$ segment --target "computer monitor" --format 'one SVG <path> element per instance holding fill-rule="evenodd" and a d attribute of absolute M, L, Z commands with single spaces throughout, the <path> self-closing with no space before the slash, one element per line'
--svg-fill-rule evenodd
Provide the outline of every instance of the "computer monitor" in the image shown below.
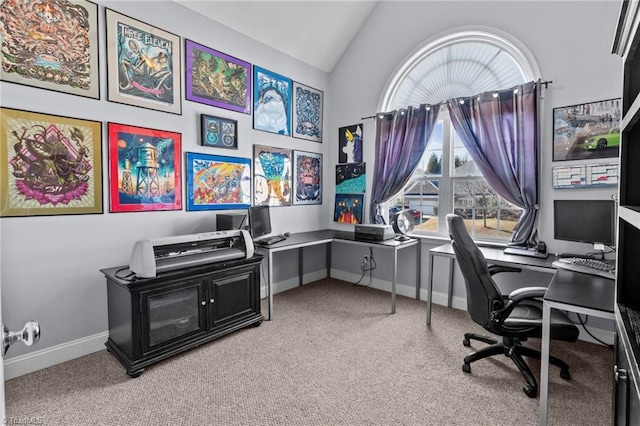
<path fill-rule="evenodd" d="M 249 223 L 251 231 L 251 235 L 254 239 L 262 236 L 270 234 L 272 231 L 271 226 L 269 205 L 264 205 L 262 206 L 254 206 L 249 208 Z"/>
<path fill-rule="evenodd" d="M 615 202 L 612 200 L 554 200 L 554 238 L 560 240 L 589 243 L 599 243 L 611 246 L 615 245 Z"/>

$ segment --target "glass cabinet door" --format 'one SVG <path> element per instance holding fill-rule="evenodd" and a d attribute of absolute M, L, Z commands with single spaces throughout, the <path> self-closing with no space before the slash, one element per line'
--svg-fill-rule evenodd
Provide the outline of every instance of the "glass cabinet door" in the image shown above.
<path fill-rule="evenodd" d="M 186 283 L 182 281 L 179 285 L 167 287 L 160 290 L 141 293 L 141 307 L 143 311 L 143 337 L 143 351 L 146 352 L 154 349 L 162 345 L 171 343 L 184 337 L 205 331 L 205 307 L 202 303 L 204 299 L 202 281 L 198 279 Z"/>

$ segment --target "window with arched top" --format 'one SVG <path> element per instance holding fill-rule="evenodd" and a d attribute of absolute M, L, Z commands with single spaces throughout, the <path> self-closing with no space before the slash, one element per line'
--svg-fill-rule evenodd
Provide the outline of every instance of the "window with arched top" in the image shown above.
<path fill-rule="evenodd" d="M 524 47 L 502 35 L 485 31 L 458 31 L 432 41 L 419 48 L 398 67 L 383 94 L 379 111 L 390 111 L 423 104 L 440 104 L 454 98 L 474 96 L 483 92 L 510 90 L 516 86 L 540 78 L 540 73 L 532 57 Z M 415 222 L 414 232 L 428 234 L 446 234 L 444 219 L 447 213 L 453 212 L 462 216 L 472 236 L 477 239 L 492 240 L 508 240 L 522 211 L 500 197 L 488 184 L 479 171 L 450 123 L 448 110 L 443 103 L 438 121 L 416 171 L 407 185 L 389 204 L 389 215 L 403 209 L 410 209 Z"/>

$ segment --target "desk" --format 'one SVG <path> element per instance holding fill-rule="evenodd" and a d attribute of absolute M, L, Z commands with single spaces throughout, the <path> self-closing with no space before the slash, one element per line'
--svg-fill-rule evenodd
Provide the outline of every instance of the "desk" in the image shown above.
<path fill-rule="evenodd" d="M 540 396 L 540 425 L 547 425 L 548 386 L 550 339 L 550 314 L 552 308 L 614 320 L 614 301 L 615 281 L 610 279 L 566 270 L 558 269 L 553 278 L 543 299 L 543 317 L 541 363 Z"/>
<path fill-rule="evenodd" d="M 546 258 L 538 258 L 525 256 L 505 254 L 502 248 L 480 247 L 479 248 L 489 264 L 514 267 L 530 270 L 546 272 L 554 272 L 555 268 L 551 263 L 558 258 L 550 255 Z M 428 276 L 428 289 L 427 312 L 426 324 L 430 326 L 431 320 L 433 280 L 433 265 L 435 256 L 442 256 L 448 258 L 449 279 L 448 286 L 448 295 L 447 306 L 451 307 L 452 298 L 454 265 L 455 253 L 451 244 L 450 243 L 430 249 L 428 255 L 428 263 L 429 267 Z"/>
<path fill-rule="evenodd" d="M 387 249 L 391 250 L 393 254 L 393 261 L 391 307 L 391 313 L 394 314 L 396 309 L 396 291 L 397 269 L 398 251 L 410 247 L 417 247 L 416 278 L 416 299 L 419 295 L 420 281 L 420 242 L 416 239 L 409 239 L 405 241 L 398 241 L 393 239 L 382 241 L 374 241 L 356 240 L 353 232 L 349 232 L 326 229 L 322 230 L 291 234 L 286 240 L 267 246 L 256 245 L 257 251 L 265 255 L 267 259 L 267 288 L 269 320 L 273 318 L 273 295 L 272 291 L 273 281 L 273 254 L 283 251 L 299 249 L 299 285 L 302 285 L 303 263 L 303 248 L 327 243 L 327 276 L 330 277 L 331 259 L 331 243 L 335 242 Z"/>

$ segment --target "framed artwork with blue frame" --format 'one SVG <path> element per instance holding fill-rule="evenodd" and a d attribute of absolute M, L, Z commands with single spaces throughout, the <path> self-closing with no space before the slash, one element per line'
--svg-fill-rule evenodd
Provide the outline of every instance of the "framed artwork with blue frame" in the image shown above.
<path fill-rule="evenodd" d="M 298 151 L 293 151 L 294 160 L 293 195 L 293 205 L 303 205 L 322 204 L 322 154 Z"/>
<path fill-rule="evenodd" d="M 225 156 L 211 155 L 187 152 L 186 161 L 187 211 L 217 210 L 228 209 L 248 209 L 251 204 L 251 159 Z"/>
<path fill-rule="evenodd" d="M 291 124 L 292 80 L 283 76 L 254 65 L 253 70 L 253 127 L 254 129 L 287 136 L 291 136 Z"/>
<path fill-rule="evenodd" d="M 200 145 L 210 147 L 230 149 L 238 149 L 238 128 L 237 121 L 225 118 L 201 114 L 201 132 Z"/>
<path fill-rule="evenodd" d="M 294 81 L 293 86 L 292 133 L 293 137 L 322 143 L 323 105 L 323 92 Z"/>
<path fill-rule="evenodd" d="M 254 145 L 254 206 L 266 205 L 273 206 L 290 206 L 292 202 L 291 192 L 292 180 L 292 166 L 291 161 L 292 151 L 289 149 L 258 145 Z"/>

